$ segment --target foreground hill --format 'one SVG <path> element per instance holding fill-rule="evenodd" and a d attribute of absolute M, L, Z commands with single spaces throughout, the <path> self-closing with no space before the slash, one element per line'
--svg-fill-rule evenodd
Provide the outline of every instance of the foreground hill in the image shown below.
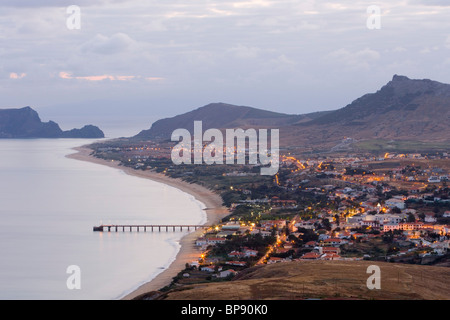
<path fill-rule="evenodd" d="M 260 266 L 250 268 L 237 276 L 233 281 L 191 285 L 172 290 L 160 296 L 159 299 L 176 300 L 235 300 L 242 299 L 247 300 L 278 299 L 282 300 L 311 298 L 372 299 L 394 300 L 427 299 L 434 300 L 441 299 L 450 300 L 449 284 L 450 280 L 450 268 L 445 267 L 403 264 L 369 261 L 298 261 Z M 381 273 L 381 289 L 368 290 L 366 283 L 368 278 L 371 274 L 366 273 L 369 265 L 376 265 L 380 267 Z"/>
<path fill-rule="evenodd" d="M 394 75 L 392 80 L 375 93 L 367 94 L 357 99 L 348 105 L 338 110 L 296 115 L 285 114 L 248 107 L 238 106 L 222 103 L 214 103 L 177 116 L 156 121 L 150 129 L 141 131 L 134 139 L 142 140 L 161 139 L 170 139 L 170 135 L 175 129 L 184 128 L 192 132 L 194 120 L 203 120 L 203 129 L 214 128 L 222 129 L 229 128 L 275 128 L 280 129 L 280 145 L 286 147 L 300 147 L 309 146 L 330 148 L 337 145 L 344 139 L 349 137 L 355 140 L 380 139 L 388 141 L 393 140 L 402 140 L 432 142 L 450 142 L 450 85 L 426 79 L 422 80 L 413 80 L 404 76 Z"/>
<path fill-rule="evenodd" d="M 28 106 L 20 109 L 0 109 L 0 138 L 104 138 L 104 134 L 98 127 L 91 125 L 87 125 L 80 129 L 74 129 L 67 131 L 62 131 L 58 124 L 52 121 L 46 122 L 42 122 L 37 112 Z"/>

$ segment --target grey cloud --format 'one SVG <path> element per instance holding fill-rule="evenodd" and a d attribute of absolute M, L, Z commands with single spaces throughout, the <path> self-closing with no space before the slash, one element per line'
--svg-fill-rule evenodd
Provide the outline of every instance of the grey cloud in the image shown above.
<path fill-rule="evenodd" d="M 41 0 L 37 1 L 31 0 L 4 0 L 0 2 L 0 7 L 11 7 L 24 8 L 33 7 L 37 8 L 46 7 L 62 7 L 74 5 L 76 1 L 76 5 L 83 5 L 83 6 L 102 3 L 104 1 L 75 0 L 77 1 L 71 0 Z"/>
<path fill-rule="evenodd" d="M 0 0 L 1 11 L 0 28 L 0 93 L 4 103 L 21 104 L 26 99 L 37 105 L 64 105 L 64 98 L 73 97 L 80 106 L 85 101 L 99 101 L 90 105 L 91 109 L 100 108 L 102 102 L 114 100 L 117 114 L 125 113 L 130 95 L 140 103 L 134 110 L 141 108 L 149 113 L 158 112 L 160 116 L 173 115 L 215 100 L 267 108 L 278 107 L 277 111 L 295 113 L 341 107 L 360 95 L 375 89 L 389 80 L 394 73 L 449 82 L 448 67 L 441 67 L 448 55 L 448 48 L 443 47 L 450 28 L 447 7 L 435 8 L 412 4 L 448 5 L 446 1 L 378 1 L 384 12 L 381 30 L 371 31 L 366 28 L 367 1 L 335 1 L 291 0 L 277 1 L 225 0 L 221 1 L 141 0 L 118 1 L 96 0 Z M 65 27 L 66 13 L 61 7 L 73 4 L 90 7 L 82 11 L 82 30 L 70 31 Z M 101 81 L 93 82 L 62 79 L 57 75 L 64 71 L 75 77 L 109 75 L 116 76 L 141 76 L 132 81 Z M 15 82 L 7 78 L 10 72 L 26 73 L 27 77 Z M 433 59 L 419 52 L 424 48 L 437 46 L 442 49 L 433 52 Z M 145 78 L 164 78 L 164 81 L 146 81 Z M 52 89 L 52 93 L 42 89 L 42 85 Z M 25 16 L 29 17 L 26 22 L 20 22 Z"/>
<path fill-rule="evenodd" d="M 103 34 L 98 34 L 93 38 L 85 43 L 81 47 L 81 51 L 85 53 L 91 52 L 99 54 L 103 54 L 108 55 L 120 53 L 125 51 L 137 43 L 131 37 L 124 33 L 117 33 L 109 37 L 102 35 Z"/>
<path fill-rule="evenodd" d="M 424 5 L 429 6 L 450 6 L 450 2 L 447 0 L 410 0 L 409 3 L 414 4 Z"/>
<path fill-rule="evenodd" d="M 88 6 L 101 5 L 109 3 L 114 3 L 128 1 L 126 0 L 2 0 L 0 3 L 0 7 L 6 7 L 29 8 L 54 7 L 66 7 L 72 5 L 84 6 Z"/>

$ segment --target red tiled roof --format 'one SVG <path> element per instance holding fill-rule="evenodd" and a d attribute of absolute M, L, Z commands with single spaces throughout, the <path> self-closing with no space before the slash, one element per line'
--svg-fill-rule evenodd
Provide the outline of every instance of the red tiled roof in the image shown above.
<path fill-rule="evenodd" d="M 340 249 L 336 247 L 323 247 L 323 252 L 328 251 L 339 251 Z"/>
<path fill-rule="evenodd" d="M 276 257 L 270 257 L 269 260 L 274 261 L 278 261 L 282 260 L 282 258 Z"/>
<path fill-rule="evenodd" d="M 305 253 L 301 258 L 306 259 L 316 259 L 320 257 L 320 254 L 319 254 L 315 252 L 307 252 L 309 253 Z"/>
<path fill-rule="evenodd" d="M 324 242 L 342 242 L 342 239 L 338 238 L 328 238 L 330 239 L 325 239 Z"/>

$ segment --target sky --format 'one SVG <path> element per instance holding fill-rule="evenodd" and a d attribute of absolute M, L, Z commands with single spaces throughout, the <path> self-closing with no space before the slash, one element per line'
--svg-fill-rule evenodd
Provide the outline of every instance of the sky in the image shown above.
<path fill-rule="evenodd" d="M 259 108 L 284 113 L 297 114 L 342 108 L 364 94 L 377 91 L 397 74 L 416 79 L 430 79 L 450 84 L 450 0 L 357 1 L 293 0 L 200 0 L 1 0 L 0 8 L 0 108 L 15 108 L 30 106 L 39 112 L 43 121 L 54 120 L 65 130 L 88 123 L 99 125 L 108 136 L 134 134 L 149 127 L 153 121 L 183 113 L 213 102 L 222 102 Z M 375 5 L 380 14 L 372 10 L 367 9 Z M 71 10 L 74 4 L 79 11 Z"/>

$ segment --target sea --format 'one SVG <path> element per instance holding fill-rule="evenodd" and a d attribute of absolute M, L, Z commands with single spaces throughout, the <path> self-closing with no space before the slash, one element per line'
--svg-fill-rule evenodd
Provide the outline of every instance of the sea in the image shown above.
<path fill-rule="evenodd" d="M 90 139 L 6 139 L 0 141 L 0 300 L 110 300 L 119 299 L 144 283 L 149 281 L 167 268 L 175 258 L 180 248 L 180 239 L 189 231 L 121 232 L 94 232 L 93 227 L 103 224 L 202 224 L 206 222 L 205 206 L 192 196 L 173 187 L 146 179 L 127 175 L 121 170 L 93 163 L 67 158 L 67 154 L 76 153 L 72 148 L 98 141 Z"/>

